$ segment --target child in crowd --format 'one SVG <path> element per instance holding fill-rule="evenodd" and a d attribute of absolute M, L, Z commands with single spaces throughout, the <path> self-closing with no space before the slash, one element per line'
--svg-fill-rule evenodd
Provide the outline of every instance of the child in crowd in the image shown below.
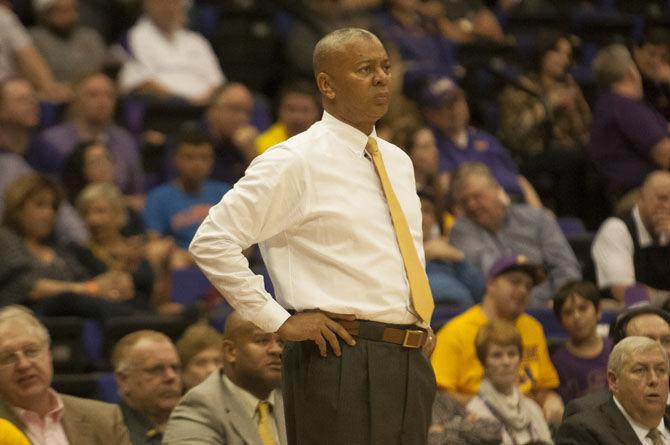
<path fill-rule="evenodd" d="M 176 139 L 175 164 L 179 176 L 173 181 L 155 188 L 148 194 L 144 214 L 144 220 L 150 240 L 155 241 L 167 238 L 174 240 L 176 248 L 172 256 L 172 267 L 184 267 L 190 264 L 188 246 L 198 227 L 207 215 L 210 207 L 218 202 L 230 188 L 229 184 L 222 182 L 209 180 L 214 161 L 214 149 L 206 134 L 194 123 L 186 123 L 180 130 Z"/>
<path fill-rule="evenodd" d="M 554 300 L 553 309 L 556 316 L 570 336 L 566 344 L 552 354 L 551 358 L 559 375 L 560 385 L 557 391 L 566 404 L 571 400 L 599 390 L 607 388 L 607 361 L 613 345 L 611 338 L 598 335 L 596 328 L 601 315 L 600 299 L 601 295 L 593 283 L 586 281 L 579 281 L 569 283 L 560 288 Z"/>

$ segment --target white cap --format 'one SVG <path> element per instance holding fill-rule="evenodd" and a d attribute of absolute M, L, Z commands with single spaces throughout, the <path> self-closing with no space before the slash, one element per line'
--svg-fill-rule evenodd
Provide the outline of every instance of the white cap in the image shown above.
<path fill-rule="evenodd" d="M 56 0 L 32 0 L 33 10 L 35 14 L 39 14 L 43 12 L 48 8 L 54 4 Z"/>

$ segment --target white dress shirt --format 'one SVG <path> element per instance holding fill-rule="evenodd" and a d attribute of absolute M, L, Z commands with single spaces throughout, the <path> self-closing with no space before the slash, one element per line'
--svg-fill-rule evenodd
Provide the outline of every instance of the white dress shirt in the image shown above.
<path fill-rule="evenodd" d="M 18 416 L 23 422 L 25 426 L 25 433 L 28 437 L 32 445 L 70 445 L 62 423 L 62 419 L 64 412 L 64 405 L 61 397 L 53 390 L 49 388 L 49 395 L 52 408 L 43 416 L 35 412 L 16 407 L 14 409 Z"/>
<path fill-rule="evenodd" d="M 337 313 L 354 314 L 357 318 L 399 324 L 417 323 L 418 319 L 411 306 L 408 283 L 386 200 L 372 162 L 365 155 L 367 135 L 324 112 L 323 118 L 306 131 L 268 150 L 253 161 L 243 178 L 213 207 L 195 235 L 190 248 L 197 264 L 236 310 L 267 332 L 275 332 L 290 315 L 284 308 L 297 310 L 318 309 Z M 423 258 L 420 202 L 417 195 L 411 160 L 400 148 L 378 138 L 373 130 L 394 190 L 406 216 L 419 256 Z M 264 290 L 262 278 L 252 273 L 241 251 L 258 242 L 276 292 L 277 302 Z"/>
<path fill-rule="evenodd" d="M 617 399 L 615 396 L 614 401 L 619 410 L 620 410 L 630 425 L 642 444 L 649 445 L 653 445 L 652 440 L 646 436 L 652 430 L 639 424 L 632 419 Z M 670 434 L 666 428 L 663 417 L 657 427 L 656 427 L 662 435 L 663 443 L 670 445 Z"/>
<path fill-rule="evenodd" d="M 598 287 L 602 289 L 617 285 L 629 286 L 636 283 L 634 260 L 634 245 L 632 237 L 624 221 L 619 218 L 611 217 L 606 220 L 598 230 L 591 250 L 596 270 Z M 641 220 L 637 204 L 633 209 L 633 219 L 638 231 L 638 241 L 641 247 L 647 247 L 653 244 L 653 239 Z"/>
<path fill-rule="evenodd" d="M 204 37 L 187 29 L 180 29 L 175 32 L 171 39 L 167 38 L 149 18 L 143 16 L 128 32 L 128 45 L 132 56 L 124 65 L 119 75 L 119 82 L 122 92 L 127 93 L 149 81 L 156 81 L 168 89 L 173 95 L 191 99 L 198 98 L 225 81 L 217 58 L 210 45 Z"/>
<path fill-rule="evenodd" d="M 241 405 L 246 415 L 253 420 L 254 424 L 258 425 L 259 419 L 259 415 L 257 411 L 257 405 L 262 401 L 244 389 L 233 383 L 224 373 L 222 376 L 223 383 Z M 277 424 L 277 420 L 274 413 L 274 408 L 276 405 L 277 390 L 273 390 L 266 400 L 272 408 L 269 413 L 269 417 L 274 421 L 269 422 L 270 429 L 276 442 L 279 443 L 279 436 Z M 283 417 L 280 421 L 284 421 Z"/>

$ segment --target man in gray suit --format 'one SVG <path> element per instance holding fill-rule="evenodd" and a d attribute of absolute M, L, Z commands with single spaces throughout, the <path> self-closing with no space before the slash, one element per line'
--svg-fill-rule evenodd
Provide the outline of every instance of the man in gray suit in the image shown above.
<path fill-rule="evenodd" d="M 228 318 L 225 325 L 223 346 L 224 366 L 210 375 L 206 380 L 189 391 L 171 414 L 163 439 L 163 445 L 187 444 L 192 445 L 218 444 L 235 445 L 287 445 L 283 399 L 279 389 L 281 385 L 281 356 L 283 345 L 277 333 L 266 333 L 234 312 Z"/>
<path fill-rule="evenodd" d="M 130 445 L 128 434 L 118 407 L 107 403 L 59 394 L 51 388 L 53 368 L 49 334 L 43 324 L 26 308 L 19 306 L 11 306 L 0 309 L 0 418 L 5 419 L 16 425 L 30 440 L 33 445 L 45 445 L 57 443 L 96 445 Z"/>
<path fill-rule="evenodd" d="M 669 419 L 663 419 L 668 395 L 668 357 L 663 347 L 657 342 L 646 337 L 632 336 L 624 339 L 613 348 L 608 361 L 608 383 L 611 394 L 608 399 L 592 410 L 584 411 L 569 417 L 562 423 L 556 434 L 555 441 L 556 445 L 639 445 L 651 443 L 657 445 L 670 443 Z"/>

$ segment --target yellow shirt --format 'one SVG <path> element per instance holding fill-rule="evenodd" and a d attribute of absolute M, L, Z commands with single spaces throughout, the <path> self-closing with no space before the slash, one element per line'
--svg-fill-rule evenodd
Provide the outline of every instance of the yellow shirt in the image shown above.
<path fill-rule="evenodd" d="M 0 443 L 4 444 L 19 445 L 31 445 L 28 439 L 18 428 L 8 421 L 4 419 L 0 419 Z"/>
<path fill-rule="evenodd" d="M 264 132 L 262 134 L 258 135 L 255 141 L 256 147 L 259 154 L 264 152 L 269 148 L 281 142 L 285 141 L 288 137 L 286 127 L 283 123 L 277 122 Z"/>
<path fill-rule="evenodd" d="M 479 328 L 487 323 L 488 319 L 482 311 L 480 305 L 476 305 L 450 321 L 437 332 L 436 346 L 431 358 L 438 386 L 449 391 L 473 395 L 477 394 L 484 370 L 476 355 L 475 346 L 475 337 Z M 516 327 L 521 334 L 524 352 L 519 379 L 520 390 L 525 394 L 538 389 L 550 389 L 558 387 L 559 383 L 558 375 L 550 359 L 546 341 L 542 326 L 536 319 L 527 314 L 522 314 L 515 322 Z"/>

